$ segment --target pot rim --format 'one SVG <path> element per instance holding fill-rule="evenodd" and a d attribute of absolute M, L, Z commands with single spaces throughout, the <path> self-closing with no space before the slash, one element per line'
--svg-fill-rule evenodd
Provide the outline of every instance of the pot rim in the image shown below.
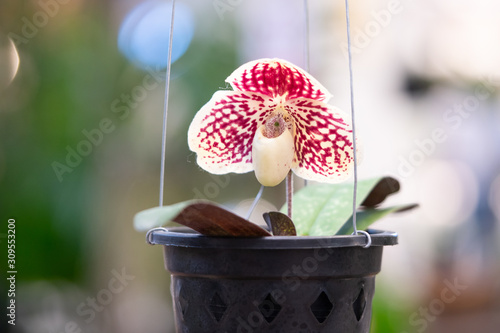
<path fill-rule="evenodd" d="M 173 227 L 171 228 L 158 228 L 150 230 L 147 235 L 147 242 L 153 245 L 175 246 L 180 247 L 234 249 L 311 249 L 325 247 L 331 248 L 350 247 L 364 247 L 367 243 L 367 237 L 363 235 L 316 236 L 278 236 L 256 237 L 216 237 L 203 235 L 187 227 Z M 398 234 L 395 232 L 372 229 L 367 230 L 372 239 L 371 246 L 390 246 L 398 244 Z"/>

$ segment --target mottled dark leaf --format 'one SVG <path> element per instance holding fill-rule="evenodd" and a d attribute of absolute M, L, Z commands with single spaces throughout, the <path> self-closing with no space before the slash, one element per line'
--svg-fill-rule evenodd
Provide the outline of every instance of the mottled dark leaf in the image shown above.
<path fill-rule="evenodd" d="M 297 235 L 295 227 L 291 219 L 286 215 L 280 212 L 269 212 L 263 214 L 264 219 L 267 224 L 271 230 L 274 236 L 295 236 Z"/>

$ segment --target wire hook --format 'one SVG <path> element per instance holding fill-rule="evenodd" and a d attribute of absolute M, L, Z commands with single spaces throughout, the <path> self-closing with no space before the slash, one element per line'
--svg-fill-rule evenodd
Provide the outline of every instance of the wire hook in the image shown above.
<path fill-rule="evenodd" d="M 156 231 L 160 231 L 167 232 L 169 231 L 165 228 L 163 227 L 157 227 L 149 230 L 148 231 L 146 235 L 146 241 L 149 245 L 153 245 L 156 244 L 152 242 L 152 233 Z"/>
<path fill-rule="evenodd" d="M 364 246 L 363 244 L 363 248 L 368 248 L 370 247 L 372 243 L 372 239 L 370 234 L 367 232 L 362 230 L 358 230 L 351 235 L 354 235 L 362 234 L 365 235 L 367 238 L 367 242 Z"/>

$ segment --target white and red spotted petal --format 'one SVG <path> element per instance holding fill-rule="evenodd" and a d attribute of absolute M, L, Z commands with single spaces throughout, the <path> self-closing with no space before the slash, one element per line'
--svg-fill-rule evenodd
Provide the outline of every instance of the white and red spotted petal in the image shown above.
<path fill-rule="evenodd" d="M 295 160 L 293 172 L 304 179 L 326 183 L 338 183 L 349 177 L 353 164 L 353 153 L 352 130 L 350 119 L 347 114 L 337 108 L 318 101 L 303 99 L 290 101 L 284 106 L 294 120 L 295 128 Z"/>
<path fill-rule="evenodd" d="M 302 69 L 284 60 L 276 59 L 261 59 L 246 63 L 234 71 L 225 81 L 230 83 L 234 90 L 260 93 L 268 96 L 275 97 L 282 96 L 284 100 L 289 100 L 297 98 L 305 98 L 327 102 L 331 98 L 331 94 L 312 76 Z"/>
<path fill-rule="evenodd" d="M 200 167 L 213 174 L 223 174 L 231 172 L 238 173 L 245 173 L 253 170 L 252 161 L 252 144 L 256 130 L 264 123 L 269 113 L 273 111 L 276 106 L 272 98 L 258 93 L 231 91 L 218 91 L 212 97 L 210 101 L 201 108 L 195 116 L 188 130 L 188 142 L 190 150 L 197 153 L 197 162 Z"/>

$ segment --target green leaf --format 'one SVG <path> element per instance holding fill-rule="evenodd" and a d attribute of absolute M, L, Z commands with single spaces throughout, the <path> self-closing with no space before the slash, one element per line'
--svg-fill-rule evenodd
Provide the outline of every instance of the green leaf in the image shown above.
<path fill-rule="evenodd" d="M 404 205 L 401 205 L 379 209 L 375 208 L 371 208 L 364 210 L 356 212 L 356 224 L 358 230 L 364 230 L 368 228 L 371 224 L 389 214 L 399 212 L 410 210 L 417 207 L 417 204 L 408 204 Z M 348 235 L 353 234 L 352 215 L 344 224 L 336 234 L 337 235 Z"/>
<path fill-rule="evenodd" d="M 296 192 L 293 199 L 294 204 L 293 209 L 293 219 L 298 235 L 311 235 L 315 236 L 328 235 L 334 235 L 351 216 L 353 208 L 353 186 L 350 182 L 340 184 L 327 184 L 309 185 Z M 372 191 L 379 184 L 388 180 L 398 183 L 395 179 L 388 177 L 380 177 L 359 181 L 358 184 L 356 206 L 357 207 L 367 199 Z M 386 196 L 394 192 L 393 185 L 385 188 L 390 192 Z M 281 212 L 287 212 L 287 205 L 282 207 Z"/>
<path fill-rule="evenodd" d="M 134 219 L 135 228 L 142 231 L 174 222 L 184 225 L 205 235 L 214 236 L 255 237 L 270 236 L 269 232 L 255 224 L 209 201 L 203 200 L 192 200 L 168 206 L 158 207 L 139 212 Z"/>
<path fill-rule="evenodd" d="M 265 221 L 271 230 L 274 236 L 296 236 L 296 230 L 294 225 L 291 219 L 287 215 L 280 212 L 276 212 L 272 211 L 273 212 L 264 213 L 263 216 Z"/>
<path fill-rule="evenodd" d="M 191 204 L 200 201 L 198 200 L 191 200 L 183 202 L 168 206 L 156 207 L 151 208 L 138 212 L 134 217 L 134 228 L 138 231 L 146 231 L 153 228 L 157 227 L 168 226 L 173 226 L 177 225 L 173 220 L 182 210 Z"/>

